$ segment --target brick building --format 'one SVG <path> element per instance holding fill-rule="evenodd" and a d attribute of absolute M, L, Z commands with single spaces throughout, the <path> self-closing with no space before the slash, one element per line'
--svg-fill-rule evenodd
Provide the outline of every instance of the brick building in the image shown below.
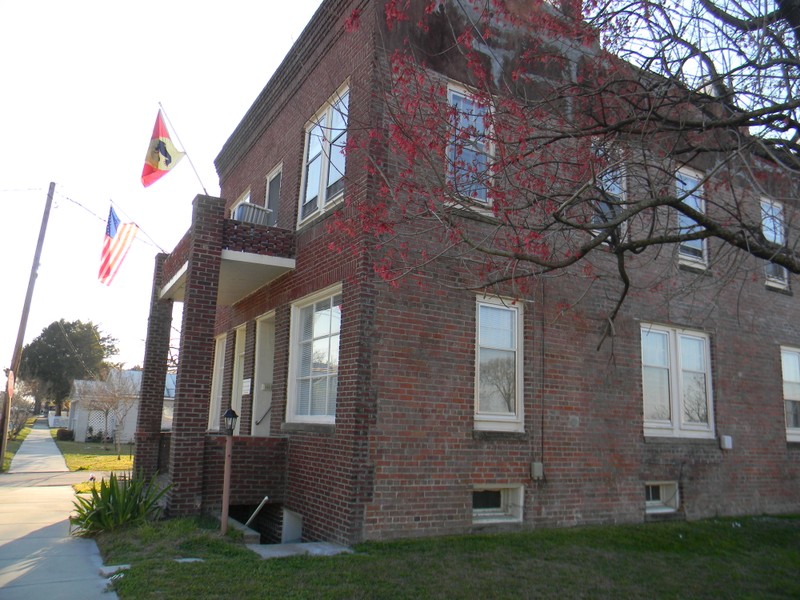
<path fill-rule="evenodd" d="M 640 262 L 639 269 L 656 269 L 675 262 L 669 285 L 631 294 L 614 322 L 614 341 L 598 347 L 598 332 L 613 303 L 610 284 L 601 281 L 583 302 L 564 312 L 585 290 L 572 278 L 541 278 L 519 299 L 465 291 L 452 265 L 434 262 L 420 278 L 389 285 L 376 274 L 376 256 L 366 240 L 347 239 L 328 226 L 334 214 L 348 210 L 346 194 L 368 194 L 374 174 L 339 151 L 353 123 L 376 123 L 384 109 L 375 92 L 386 84 L 385 54 L 402 44 L 403 29 L 388 30 L 382 20 L 383 1 L 325 0 L 295 45 L 216 158 L 222 198 L 196 196 L 191 227 L 173 252 L 156 258 L 137 435 L 136 468 L 146 473 L 168 472 L 173 485 L 168 498 L 169 515 L 218 514 L 221 502 L 224 438 L 219 432 L 221 415 L 230 406 L 241 416 L 234 436 L 232 506 L 247 516 L 268 495 L 257 522 L 266 540 L 308 539 L 344 542 L 485 530 L 797 511 L 800 507 L 800 423 L 794 393 L 800 382 L 800 316 L 788 272 L 761 265 L 735 284 L 701 288 L 687 296 L 669 292 L 695 280 L 714 244 L 690 242 Z M 172 302 L 184 305 L 172 432 L 165 438 L 160 425 Z M 511 366 L 511 394 L 486 390 L 483 357 L 502 356 Z M 361 27 L 345 26 L 357 9 Z"/>

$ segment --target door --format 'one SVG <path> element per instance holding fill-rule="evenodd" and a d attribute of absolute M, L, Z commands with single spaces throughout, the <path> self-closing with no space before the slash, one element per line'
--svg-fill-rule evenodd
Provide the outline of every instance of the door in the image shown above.
<path fill-rule="evenodd" d="M 274 361 L 275 322 L 273 313 L 257 321 L 256 334 L 256 350 L 255 383 L 253 391 L 253 418 L 252 429 L 253 435 L 265 437 L 270 434 Z"/>

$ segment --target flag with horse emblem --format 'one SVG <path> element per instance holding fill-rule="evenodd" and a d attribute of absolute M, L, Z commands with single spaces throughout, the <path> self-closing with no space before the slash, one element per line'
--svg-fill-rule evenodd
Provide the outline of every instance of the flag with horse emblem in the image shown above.
<path fill-rule="evenodd" d="M 156 181 L 172 169 L 185 154 L 177 150 L 173 144 L 163 119 L 162 111 L 159 109 L 151 140 L 149 145 L 141 178 L 143 185 L 147 187 Z"/>

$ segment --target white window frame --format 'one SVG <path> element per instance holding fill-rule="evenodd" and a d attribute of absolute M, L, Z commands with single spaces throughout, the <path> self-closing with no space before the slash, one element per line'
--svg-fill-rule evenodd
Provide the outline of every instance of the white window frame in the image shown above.
<path fill-rule="evenodd" d="M 696 200 L 697 210 L 702 213 L 706 214 L 706 202 L 704 194 L 704 175 L 698 171 L 686 168 L 681 168 L 676 172 L 675 177 L 676 194 L 683 199 L 683 203 L 691 205 L 690 199 Z M 706 239 L 678 243 L 678 252 L 679 262 L 686 265 L 697 267 L 706 268 L 708 264 L 708 245 Z M 677 218 L 677 225 L 679 234 L 695 228 L 702 229 L 702 227 L 678 211 Z M 681 185 L 681 177 L 693 180 L 694 185 L 685 187 Z M 700 255 L 696 256 L 697 248 L 688 244 L 695 244 L 700 243 Z"/>
<path fill-rule="evenodd" d="M 642 368 L 642 403 L 644 431 L 644 436 L 663 437 L 713 439 L 715 435 L 713 394 L 710 347 L 710 335 L 700 331 L 643 323 L 641 327 L 640 341 L 643 335 L 653 333 L 667 336 L 667 365 L 648 365 L 645 361 L 643 343 L 640 349 Z M 684 339 L 699 340 L 703 342 L 704 352 L 704 364 L 707 423 L 684 421 L 683 400 L 681 392 L 684 378 L 684 370 L 681 363 L 680 342 Z M 667 369 L 668 375 L 669 411 L 671 416 L 667 419 L 648 419 L 646 415 L 646 380 L 645 371 L 647 367 Z"/>
<path fill-rule="evenodd" d="M 784 205 L 780 202 L 767 198 L 762 198 L 760 202 L 761 226 L 762 232 L 767 240 L 780 245 L 784 245 L 786 241 L 786 233 Z M 765 266 L 766 286 L 782 289 L 788 289 L 789 285 L 788 271 L 783 266 L 768 262 Z"/>
<path fill-rule="evenodd" d="M 600 197 L 595 201 L 591 218 L 592 225 L 597 225 L 597 229 L 591 229 L 594 236 L 603 234 L 607 216 L 616 217 L 625 210 L 628 194 L 628 168 L 624 161 L 616 160 L 621 154 L 618 148 L 610 148 L 599 143 L 594 146 L 595 155 L 599 157 L 612 155 L 612 159 L 596 177 L 596 186 L 599 191 L 615 199 L 614 203 L 610 204 Z M 627 231 L 626 223 L 622 222 L 617 228 L 620 240 L 624 238 Z M 616 191 L 611 190 L 616 187 Z"/>
<path fill-rule="evenodd" d="M 797 361 L 800 365 L 800 348 L 793 347 L 781 346 L 781 359 L 783 390 L 784 409 L 786 430 L 786 439 L 790 442 L 800 442 L 800 426 L 796 427 L 791 424 L 789 419 L 790 407 L 789 403 L 792 403 L 794 409 L 800 411 L 800 377 L 796 379 L 788 377 L 787 361 L 792 360 Z M 793 391 L 791 387 L 795 388 Z"/>
<path fill-rule="evenodd" d="M 645 510 L 646 514 L 663 514 L 676 512 L 680 507 L 679 487 L 677 482 L 673 481 L 661 481 L 649 482 L 645 482 Z M 652 491 L 647 488 L 658 489 L 659 499 L 648 498 L 648 494 Z"/>
<path fill-rule="evenodd" d="M 506 485 L 494 486 L 490 485 L 475 487 L 472 491 L 472 498 L 476 492 L 500 492 L 500 506 L 492 508 L 475 508 L 473 503 L 472 514 L 472 520 L 475 525 L 497 523 L 522 522 L 524 505 L 524 485 Z"/>
<path fill-rule="evenodd" d="M 523 355 L 524 329 L 524 315 L 521 303 L 502 298 L 480 297 L 476 301 L 475 338 L 474 424 L 476 430 L 514 432 L 524 432 L 523 397 L 524 388 Z M 491 412 L 485 412 L 481 410 L 481 373 L 480 356 L 482 348 L 515 352 L 514 411 L 509 413 Z M 496 348 L 489 344 L 482 344 L 481 337 L 481 307 L 509 311 L 514 317 L 514 337 L 513 348 Z"/>
<path fill-rule="evenodd" d="M 456 166 L 464 159 L 459 156 L 458 145 L 453 141 L 458 127 L 458 123 L 451 123 L 451 130 L 448 134 L 450 139 L 446 149 L 447 167 L 447 182 L 457 193 L 460 187 L 470 187 L 474 184 L 470 182 L 459 184 L 455 180 L 460 172 L 467 169 L 466 165 Z M 490 167 L 493 159 L 494 147 L 491 141 L 492 133 L 491 127 L 483 121 L 483 129 L 476 136 L 471 136 L 468 144 L 473 147 L 476 153 L 485 156 L 485 179 L 490 178 Z M 447 102 L 449 107 L 457 110 L 454 100 L 456 96 L 471 103 L 481 110 L 485 111 L 484 115 L 491 114 L 491 106 L 481 106 L 474 100 L 475 94 L 466 88 L 450 83 L 447 88 Z M 476 185 L 478 193 L 458 194 L 480 205 L 491 206 L 491 200 L 488 187 L 484 185 Z M 479 116 L 474 118 L 484 120 L 486 116 Z M 464 142 L 461 146 L 463 152 Z"/>
<path fill-rule="evenodd" d="M 251 204 L 251 191 L 249 187 L 244 193 L 239 196 L 239 197 L 231 207 L 230 212 L 230 217 L 235 219 L 236 212 L 239 206 L 243 204 Z"/>
<path fill-rule="evenodd" d="M 328 181 L 334 159 L 332 152 L 341 152 L 341 147 L 346 144 L 349 115 L 350 92 L 347 83 L 341 87 L 307 123 L 304 129 L 303 167 L 298 210 L 298 226 L 326 212 L 343 199 L 344 193 L 344 185 L 328 198 Z M 307 184 L 309 165 L 318 157 L 320 161 L 319 179 L 313 208 L 310 208 L 310 202 L 306 202 L 308 195 Z M 322 136 L 319 152 L 310 157 L 312 135 L 314 129 L 319 126 Z M 343 129 L 333 129 L 333 122 L 339 112 L 339 103 L 345 99 L 344 106 L 345 116 Z M 344 182 L 345 173 L 341 172 L 339 181 Z M 346 170 L 346 157 L 342 157 L 343 167 Z M 309 205 L 307 214 L 303 214 L 304 206 Z"/>
<path fill-rule="evenodd" d="M 292 304 L 291 312 L 289 363 L 289 375 L 287 395 L 287 411 L 286 418 L 287 422 L 302 423 L 335 424 L 336 402 L 339 390 L 335 390 L 334 403 L 334 409 L 331 414 L 303 415 L 298 414 L 298 397 L 301 389 L 300 380 L 309 377 L 300 373 L 301 363 L 301 343 L 308 343 L 301 339 L 302 319 L 302 310 L 325 300 L 329 300 L 342 294 L 342 284 L 337 284 Z M 326 375 L 330 387 L 332 378 L 336 378 L 338 388 L 338 359 L 336 373 Z M 337 349 L 337 358 L 341 347 L 341 320 L 339 330 L 334 334 L 339 336 L 340 343 Z M 331 337 L 332 332 L 326 337 Z"/>
<path fill-rule="evenodd" d="M 282 171 L 283 165 L 281 163 L 271 171 L 267 175 L 265 183 L 265 198 L 264 205 L 269 214 L 268 221 L 268 226 L 274 227 L 278 227 L 278 211 L 280 204 L 280 189 L 282 185 Z M 270 204 L 271 199 L 270 192 L 270 186 L 276 178 L 280 178 L 278 185 L 277 195 L 274 199 L 273 207 Z"/>
<path fill-rule="evenodd" d="M 221 335 L 215 338 L 214 362 L 212 373 L 212 380 L 209 409 L 208 428 L 209 431 L 218 431 L 220 428 L 220 417 L 222 402 L 222 389 L 225 363 L 226 335 Z"/>

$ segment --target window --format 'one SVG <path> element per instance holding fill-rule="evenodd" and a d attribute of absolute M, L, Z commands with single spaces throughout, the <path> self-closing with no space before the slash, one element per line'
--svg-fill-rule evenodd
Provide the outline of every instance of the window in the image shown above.
<path fill-rule="evenodd" d="M 522 406 L 522 350 L 520 342 L 522 338 L 522 307 L 500 299 L 480 299 L 477 304 L 477 343 L 475 399 L 475 428 L 480 430 L 523 431 Z"/>
<path fill-rule="evenodd" d="M 679 501 L 678 486 L 676 482 L 649 482 L 645 484 L 645 510 L 647 514 L 670 513 L 677 511 L 680 505 Z"/>
<path fill-rule="evenodd" d="M 705 213 L 705 204 L 702 194 L 701 176 L 697 173 L 684 170 L 676 172 L 677 194 L 684 204 L 700 213 Z M 678 251 L 680 259 L 691 264 L 700 265 L 705 265 L 707 261 L 705 240 L 701 239 L 680 242 Z M 702 227 L 697 224 L 695 220 L 679 212 L 678 217 L 678 224 L 679 234 L 684 235 L 703 231 Z"/>
<path fill-rule="evenodd" d="M 785 227 L 783 205 L 772 200 L 762 199 L 761 204 L 761 217 L 762 231 L 765 237 L 768 241 L 780 246 L 785 245 Z M 772 263 L 767 263 L 765 267 L 766 277 L 767 284 L 775 287 L 788 288 L 788 274 L 785 268 L 779 265 Z"/>
<path fill-rule="evenodd" d="M 603 229 L 609 222 L 615 220 L 624 209 L 626 180 L 626 170 L 620 160 L 619 153 L 616 149 L 607 147 L 602 144 L 598 144 L 593 148 L 598 161 L 598 166 L 603 169 L 597 179 L 597 187 L 598 197 L 593 206 L 594 211 L 591 217 L 591 223 L 598 228 L 593 230 L 594 236 L 606 233 Z M 616 228 L 620 237 L 624 230 L 624 224 Z"/>
<path fill-rule="evenodd" d="M 514 522 L 522 521 L 524 489 L 521 485 L 514 487 L 483 488 L 472 490 L 472 503 L 473 523 Z"/>
<path fill-rule="evenodd" d="M 345 89 L 340 91 L 331 98 L 324 109 L 313 118 L 306 129 L 304 168 L 304 182 L 300 210 L 300 222 L 325 210 L 343 195 L 345 164 L 345 149 L 347 138 L 349 92 Z"/>
<path fill-rule="evenodd" d="M 783 392 L 785 407 L 787 441 L 800 442 L 800 349 L 790 348 L 781 348 L 783 383 Z"/>
<path fill-rule="evenodd" d="M 224 335 L 216 338 L 215 343 L 214 362 L 212 374 L 212 382 L 209 412 L 208 429 L 211 431 L 218 431 L 220 427 L 220 417 L 222 401 L 222 387 L 225 356 L 226 338 Z"/>
<path fill-rule="evenodd" d="M 289 420 L 300 422 L 334 423 L 335 419 L 338 373 L 342 297 L 340 288 L 306 300 L 292 307 L 292 341 L 290 359 Z"/>
<path fill-rule="evenodd" d="M 489 162 L 491 153 L 486 120 L 489 110 L 487 106 L 481 104 L 465 91 L 450 88 L 448 92 L 448 101 L 453 110 L 453 136 L 447 150 L 448 168 L 448 182 L 457 194 L 484 203 L 488 203 L 488 192 L 486 182 L 489 171 Z"/>
<path fill-rule="evenodd" d="M 282 171 L 281 167 L 278 167 L 269 174 L 266 181 L 265 204 L 268 212 L 267 225 L 273 227 L 277 226 L 277 222 L 279 203 L 279 199 Z"/>
<path fill-rule="evenodd" d="M 642 325 L 641 334 L 644 434 L 650 436 L 695 437 L 714 438 L 713 426 L 709 341 L 708 336 L 701 332 L 650 325 Z"/>
<path fill-rule="evenodd" d="M 250 205 L 251 195 L 249 188 L 247 191 L 240 196 L 232 206 L 230 214 L 232 218 L 237 219 L 241 209 L 239 208 L 243 205 Z"/>

